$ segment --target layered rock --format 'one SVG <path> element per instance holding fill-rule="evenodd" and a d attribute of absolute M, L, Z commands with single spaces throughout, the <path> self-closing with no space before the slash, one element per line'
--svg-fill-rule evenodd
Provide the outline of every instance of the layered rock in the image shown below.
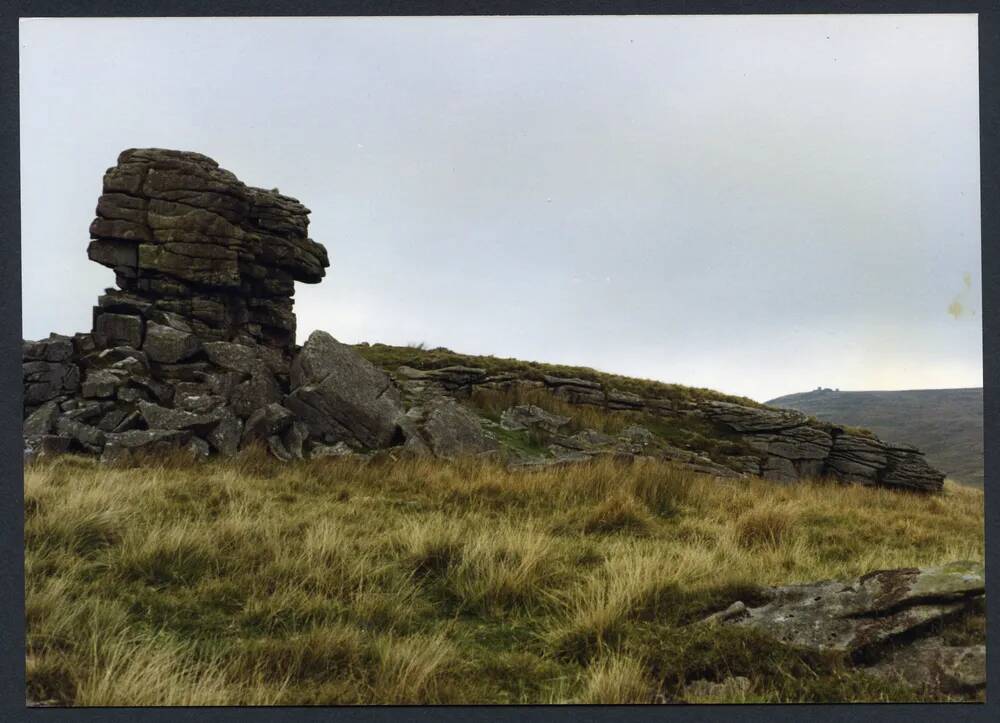
<path fill-rule="evenodd" d="M 949 694 L 968 694 L 983 690 L 986 681 L 984 640 L 967 645 L 949 644 L 944 634 L 951 622 L 984 612 L 985 580 L 982 563 L 958 562 L 931 568 L 909 568 L 875 571 L 852 580 L 831 580 L 766 589 L 762 593 L 767 602 L 754 608 L 739 601 L 705 619 L 704 623 L 751 627 L 773 638 L 780 645 L 821 654 L 839 655 L 858 665 L 864 672 Z"/>
<path fill-rule="evenodd" d="M 90 232 L 89 259 L 114 269 L 118 288 L 101 296 L 94 312 L 94 337 L 100 347 L 123 345 L 139 348 L 149 334 L 156 350 L 148 352 L 152 361 L 175 364 L 195 354 L 199 349 L 190 334 L 198 339 L 259 343 L 289 351 L 294 343 L 295 319 L 292 309 L 293 282 L 319 283 L 329 263 L 324 247 L 307 237 L 309 210 L 292 197 L 246 185 L 211 159 L 200 154 L 156 149 L 131 149 L 120 154 L 117 165 L 107 171 Z"/>
<path fill-rule="evenodd" d="M 543 391 L 568 404 L 596 407 L 609 412 L 632 412 L 678 424 L 689 418 L 704 419 L 718 430 L 719 435 L 732 437 L 734 450 L 711 458 L 695 450 L 678 448 L 646 430 L 645 442 L 625 437 L 609 437 L 589 429 L 575 435 L 558 433 L 569 420 L 530 404 L 514 405 L 501 414 L 500 428 L 510 431 L 529 430 L 551 437 L 546 456 L 514 461 L 519 466 L 542 467 L 587 461 L 593 457 L 610 455 L 619 458 L 652 457 L 675 462 L 695 471 L 719 477 L 751 475 L 784 482 L 827 477 L 848 482 L 930 492 L 941 490 L 945 476 L 926 462 L 921 452 L 913 447 L 887 443 L 869 435 L 855 434 L 835 425 L 820 423 L 794 411 L 711 400 L 680 401 L 653 397 L 613 388 L 593 379 L 544 375 L 539 378 L 526 378 L 510 372 L 490 373 L 484 368 L 457 365 L 431 369 L 400 367 L 394 373 L 400 384 L 423 393 L 446 394 L 462 399 L 473 397 L 478 390 L 512 391 L 524 396 Z"/>
<path fill-rule="evenodd" d="M 835 425 L 823 425 L 795 411 L 748 407 L 726 402 L 709 402 L 700 411 L 704 416 L 741 434 L 751 447 L 763 454 L 762 473 L 764 477 L 780 481 L 794 481 L 802 477 L 831 477 L 845 481 L 923 491 L 939 491 L 942 487 L 944 475 L 926 462 L 921 452 L 913 447 L 889 444 L 871 435 L 851 433 Z"/>
<path fill-rule="evenodd" d="M 329 264 L 325 248 L 308 237 L 308 210 L 297 200 L 277 192 L 247 186 L 208 157 L 195 153 L 155 149 L 131 149 L 120 154 L 117 165 L 106 172 L 87 256 L 114 270 L 118 287 L 99 296 L 90 332 L 67 337 L 57 335 L 23 345 L 26 450 L 32 455 L 74 450 L 103 454 L 108 461 L 125 462 L 138 450 L 184 450 L 196 457 L 233 454 L 242 446 L 259 440 L 285 459 L 300 456 L 309 433 L 305 423 L 282 405 L 290 391 L 291 364 L 295 354 L 294 281 L 317 283 Z"/>

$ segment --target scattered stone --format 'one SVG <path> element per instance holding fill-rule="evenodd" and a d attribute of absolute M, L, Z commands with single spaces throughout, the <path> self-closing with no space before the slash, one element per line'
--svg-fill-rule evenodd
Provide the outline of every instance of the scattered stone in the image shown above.
<path fill-rule="evenodd" d="M 356 452 L 344 442 L 339 442 L 333 445 L 324 445 L 320 444 L 313 446 L 310 454 L 310 458 L 314 459 L 334 457 L 346 457 L 355 456 Z"/>

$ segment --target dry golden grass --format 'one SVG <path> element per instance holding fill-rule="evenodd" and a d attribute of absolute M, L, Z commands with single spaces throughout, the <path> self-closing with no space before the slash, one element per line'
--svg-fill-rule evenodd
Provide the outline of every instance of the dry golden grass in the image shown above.
<path fill-rule="evenodd" d="M 746 660 L 757 700 L 814 700 L 819 689 L 780 674 L 795 660 L 757 665 L 745 639 L 700 640 L 687 624 L 738 599 L 750 600 L 757 586 L 862 574 L 873 569 L 983 558 L 983 494 L 948 483 L 939 497 L 819 483 L 782 486 L 758 480 L 720 482 L 652 461 L 626 466 L 607 460 L 580 466 L 514 473 L 490 461 L 387 460 L 365 464 L 350 460 L 320 460 L 284 466 L 256 450 L 232 460 L 194 466 L 176 458 L 138 469 L 111 469 L 71 455 L 31 466 L 25 472 L 26 605 L 28 694 L 32 700 L 84 705 L 438 703 L 585 701 L 641 701 L 680 695 L 685 681 L 720 662 Z M 836 698 L 865 699 L 897 695 L 832 670 L 817 674 Z"/>

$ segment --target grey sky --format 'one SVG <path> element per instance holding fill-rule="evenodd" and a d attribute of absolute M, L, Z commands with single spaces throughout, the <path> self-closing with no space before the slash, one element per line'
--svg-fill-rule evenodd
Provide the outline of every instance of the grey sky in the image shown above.
<path fill-rule="evenodd" d="M 345 341 L 423 342 L 460 351 L 575 364 L 742 394 L 761 400 L 822 385 L 844 389 L 896 389 L 982 385 L 981 355 L 977 33 L 974 15 L 882 16 L 300 19 L 46 19 L 21 23 L 21 109 L 23 329 L 26 339 L 90 329 L 90 307 L 114 274 L 86 259 L 86 244 L 103 173 L 123 148 L 153 146 L 203 151 L 249 184 L 279 188 L 312 208 L 311 236 L 329 248 L 332 266 L 323 284 L 296 288 L 300 341 L 316 327 Z"/>

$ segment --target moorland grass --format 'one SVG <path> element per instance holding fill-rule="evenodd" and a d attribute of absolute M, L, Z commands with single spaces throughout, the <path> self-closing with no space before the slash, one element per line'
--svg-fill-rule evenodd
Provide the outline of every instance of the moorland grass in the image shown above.
<path fill-rule="evenodd" d="M 27 681 L 29 699 L 76 705 L 644 702 L 686 700 L 686 683 L 741 674 L 752 682 L 739 701 L 920 700 L 922 693 L 863 676 L 838 661 L 788 653 L 747 630 L 690 624 L 738 599 L 751 603 L 761 586 L 856 575 L 875 569 L 983 558 L 983 494 L 948 483 L 939 497 L 819 482 L 783 486 L 755 479 L 721 482 L 653 461 L 624 465 L 611 461 L 534 471 L 512 471 L 487 460 L 318 460 L 284 465 L 253 449 L 232 460 L 193 464 L 166 459 L 135 469 L 108 468 L 87 457 L 62 456 L 25 469 Z"/>

